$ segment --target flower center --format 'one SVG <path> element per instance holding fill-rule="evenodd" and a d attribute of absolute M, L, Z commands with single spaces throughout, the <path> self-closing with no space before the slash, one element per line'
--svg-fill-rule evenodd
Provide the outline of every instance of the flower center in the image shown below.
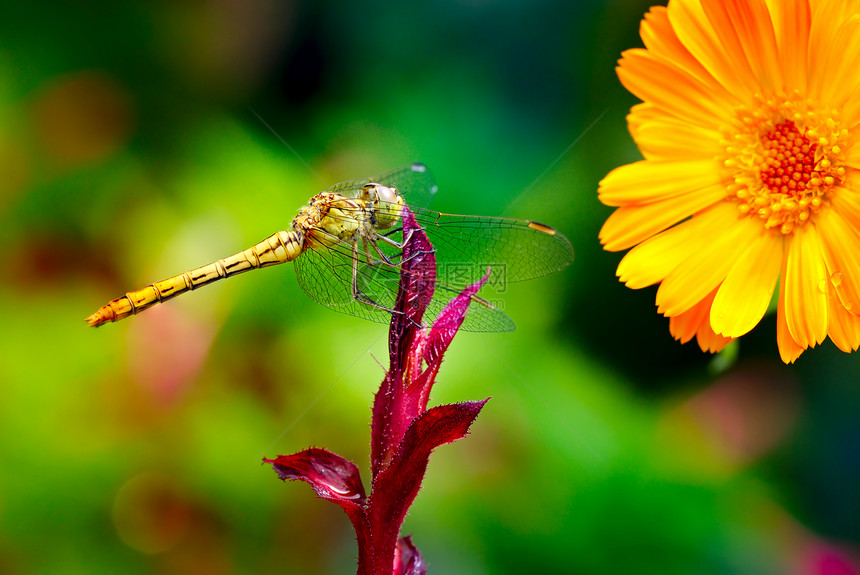
<path fill-rule="evenodd" d="M 808 222 L 826 204 L 834 188 L 843 182 L 845 175 L 842 151 L 847 140 L 847 130 L 842 128 L 837 118 L 837 112 L 823 113 L 816 111 L 810 102 L 791 99 L 777 101 L 760 99 L 754 111 L 740 110 L 739 121 L 726 139 L 723 163 L 727 170 L 729 197 L 737 203 L 739 214 L 762 220 L 765 228 L 786 235 L 792 233 L 795 228 Z"/>
<path fill-rule="evenodd" d="M 814 193 L 810 188 L 821 184 L 817 181 L 811 181 L 814 168 L 814 154 L 817 144 L 810 143 L 809 139 L 800 133 L 796 126 L 788 120 L 776 125 L 773 130 L 764 134 L 761 138 L 764 156 L 759 168 L 761 183 L 772 192 L 799 198 L 808 192 Z"/>

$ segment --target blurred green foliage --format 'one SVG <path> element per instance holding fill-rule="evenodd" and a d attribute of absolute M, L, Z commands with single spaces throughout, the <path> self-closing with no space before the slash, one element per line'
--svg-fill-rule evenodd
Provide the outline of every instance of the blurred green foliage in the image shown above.
<path fill-rule="evenodd" d="M 715 375 L 695 345 L 679 346 L 653 308 L 653 291 L 631 292 L 613 277 L 620 255 L 601 252 L 596 233 L 610 210 L 596 202 L 597 181 L 613 167 L 639 159 L 623 124 L 632 99 L 614 79 L 613 64 L 621 50 L 640 44 L 635 31 L 648 3 L 637 0 L 376 3 L 203 0 L 187 3 L 6 5 L 0 24 L 0 343 L 0 573 L 348 573 L 354 569 L 355 544 L 347 518 L 301 485 L 282 485 L 260 459 L 318 444 L 367 466 L 369 406 L 386 358 L 386 328 L 320 308 L 302 294 L 288 266 L 257 272 L 193 294 L 116 325 L 87 330 L 82 319 L 112 297 L 241 249 L 286 226 L 307 198 L 336 181 L 368 176 L 417 160 L 433 168 L 440 188 L 434 209 L 536 219 L 570 236 L 578 253 L 575 265 L 556 276 L 511 287 L 505 305 L 520 327 L 514 334 L 457 336 L 432 397 L 436 403 L 493 397 L 467 439 L 435 452 L 423 490 L 405 524 L 434 573 L 857 573 L 860 385 L 856 360 L 825 344 L 789 368 L 779 365 L 771 320 L 741 342 L 734 365 Z"/>

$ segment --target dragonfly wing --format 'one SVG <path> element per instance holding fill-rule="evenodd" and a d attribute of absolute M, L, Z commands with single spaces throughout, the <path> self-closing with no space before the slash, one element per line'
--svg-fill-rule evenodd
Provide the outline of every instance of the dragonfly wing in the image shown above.
<path fill-rule="evenodd" d="M 406 201 L 415 216 L 416 222 L 425 229 L 436 251 L 440 282 L 456 287 L 474 282 L 485 274 L 488 266 L 492 269 L 491 283 L 521 281 L 549 275 L 566 267 L 573 259 L 573 249 L 568 239 L 552 228 L 536 222 L 507 218 L 444 214 L 425 209 L 437 190 L 432 174 L 423 164 L 415 163 L 372 178 L 339 183 L 326 190 L 354 198 L 365 184 L 373 182 L 396 188 Z"/>
<path fill-rule="evenodd" d="M 361 180 L 351 180 L 338 183 L 331 186 L 324 191 L 327 192 L 336 193 L 348 198 L 357 198 L 363 186 L 370 182 L 369 178 Z"/>
<path fill-rule="evenodd" d="M 382 323 L 390 321 L 390 312 L 395 302 L 399 277 L 399 270 L 389 266 L 371 265 L 364 259 L 364 252 L 359 250 L 359 260 L 355 268 L 355 281 L 356 287 L 366 300 L 373 301 L 376 305 L 357 300 L 354 294 L 353 281 L 354 270 L 351 243 L 340 243 L 333 247 L 308 249 L 295 261 L 295 268 L 300 286 L 315 301 L 336 311 Z"/>
<path fill-rule="evenodd" d="M 473 297 L 460 330 L 475 332 L 494 332 L 511 331 L 515 329 L 517 324 L 494 303 L 484 299 L 479 294 Z M 447 304 L 461 293 L 463 286 L 453 286 L 437 280 L 435 292 L 425 315 L 425 323 L 430 324 L 435 320 Z"/>
<path fill-rule="evenodd" d="M 410 206 L 426 207 L 430 204 L 438 189 L 432 174 L 424 164 L 418 163 L 413 164 L 399 168 L 376 177 L 372 181 L 390 187 L 394 187 Z"/>
<path fill-rule="evenodd" d="M 437 190 L 434 178 L 425 165 L 418 163 L 413 163 L 375 177 L 341 182 L 330 187 L 325 191 L 342 195 L 349 198 L 358 197 L 363 186 L 369 183 L 376 183 L 395 188 L 399 194 L 411 205 L 426 207 L 430 203 Z"/>
<path fill-rule="evenodd" d="M 567 266 L 573 259 L 573 249 L 568 239 L 553 229 L 538 223 L 517 219 L 444 214 L 422 209 L 413 209 L 416 220 L 425 230 L 436 250 L 439 281 L 454 286 L 461 286 L 475 281 L 484 275 L 488 267 L 492 270 L 489 284 L 498 288 L 509 282 L 523 281 L 551 274 Z"/>
<path fill-rule="evenodd" d="M 375 251 L 369 246 L 370 258 L 359 244 L 358 262 L 355 266 L 355 284 L 365 302 L 355 298 L 353 287 L 353 248 L 351 243 L 342 243 L 330 248 L 307 249 L 294 263 L 300 286 L 312 299 L 333 310 L 380 323 L 388 323 L 391 318 L 391 311 L 395 306 L 401 273 L 400 267 L 381 263 Z M 468 331 L 488 332 L 507 331 L 515 329 L 515 324 L 507 315 L 491 303 L 475 295 L 461 329 Z M 431 325 L 450 300 L 459 295 L 463 286 L 451 286 L 443 282 L 437 282 L 433 298 L 427 304 L 424 320 L 425 325 Z M 399 263 L 399 253 L 393 252 L 385 242 L 379 242 L 379 246 L 395 264 Z"/>
<path fill-rule="evenodd" d="M 436 290 L 424 317 L 428 326 L 464 287 L 479 280 L 491 269 L 488 285 L 501 294 L 508 282 L 520 281 L 547 275 L 566 267 L 573 260 L 573 250 L 568 240 L 553 229 L 534 222 L 513 219 L 443 214 L 414 206 L 416 197 L 419 204 L 428 202 L 436 190 L 432 175 L 422 164 L 413 164 L 373 178 L 339 183 L 327 191 L 354 197 L 370 181 L 393 187 L 406 197 L 418 223 L 427 233 L 436 251 L 437 267 Z M 388 322 L 395 302 L 400 279 L 399 250 L 388 242 L 378 239 L 375 244 L 390 260 L 384 264 L 373 244 L 354 250 L 351 242 L 345 242 L 333 247 L 307 250 L 295 263 L 301 287 L 315 300 L 337 311 L 380 322 Z M 474 296 L 462 328 L 469 331 L 505 331 L 514 329 L 514 322 L 493 302 Z M 381 231 L 393 241 L 403 243 L 402 229 L 396 227 L 388 231 Z M 347 208 L 341 208 L 350 222 L 362 218 L 364 214 L 350 214 Z M 359 261 L 353 266 L 354 251 Z"/>

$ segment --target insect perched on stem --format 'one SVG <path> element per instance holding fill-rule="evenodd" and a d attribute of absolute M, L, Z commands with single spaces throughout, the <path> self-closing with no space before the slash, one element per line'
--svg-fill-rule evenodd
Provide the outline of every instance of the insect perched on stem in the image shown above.
<path fill-rule="evenodd" d="M 399 224 L 403 210 L 409 209 L 436 249 L 436 294 L 428 305 L 426 318 L 431 322 L 451 298 L 491 269 L 498 285 L 540 277 L 561 270 L 573 260 L 573 250 L 568 240 L 554 229 L 535 222 L 517 219 L 443 214 L 405 203 L 427 201 L 437 190 L 431 174 L 423 164 L 415 163 L 374 178 L 338 183 L 313 197 L 291 222 L 290 230 L 277 232 L 252 247 L 209 264 L 155 283 L 112 300 L 85 320 L 92 326 L 120 320 L 185 292 L 254 269 L 294 261 L 300 286 L 312 299 L 335 310 L 386 324 L 392 315 L 402 267 L 402 248 L 410 239 Z M 507 331 L 515 328 L 513 321 L 493 303 L 474 295 L 463 329 L 473 331 Z"/>

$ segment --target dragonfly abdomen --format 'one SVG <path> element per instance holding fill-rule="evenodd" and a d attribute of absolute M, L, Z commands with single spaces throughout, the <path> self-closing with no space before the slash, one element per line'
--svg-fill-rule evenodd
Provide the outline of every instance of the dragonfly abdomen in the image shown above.
<path fill-rule="evenodd" d="M 279 231 L 252 247 L 209 264 L 155 283 L 111 301 L 86 319 L 88 324 L 94 327 L 128 317 L 161 302 L 224 278 L 230 277 L 250 270 L 292 261 L 303 252 L 304 237 L 302 231 Z"/>

